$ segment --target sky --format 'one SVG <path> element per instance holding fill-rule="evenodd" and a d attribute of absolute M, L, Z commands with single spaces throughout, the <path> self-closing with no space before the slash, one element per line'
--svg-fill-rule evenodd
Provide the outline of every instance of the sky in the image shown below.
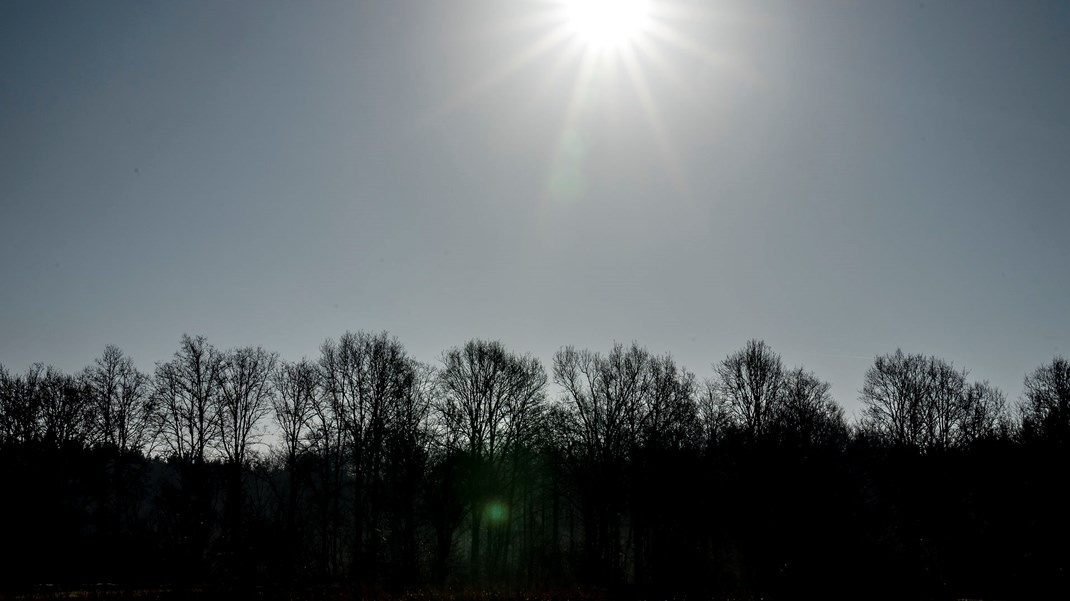
<path fill-rule="evenodd" d="M 8 0 L 0 5 L 0 364 L 19 372 L 36 360 L 75 372 L 116 343 L 145 371 L 174 354 L 182 334 L 203 335 L 220 349 L 259 344 L 289 359 L 316 356 L 323 340 L 349 330 L 390 331 L 420 360 L 435 364 L 442 351 L 473 338 L 495 339 L 545 361 L 565 344 L 606 352 L 616 340 L 672 355 L 700 378 L 713 376 L 712 365 L 756 337 L 770 344 L 788 366 L 803 366 L 832 383 L 836 399 L 856 416 L 864 372 L 876 355 L 902 350 L 940 356 L 1019 399 L 1024 374 L 1070 348 L 1070 2 L 649 1 L 643 28 L 614 46 L 591 43 L 555 0 L 405 0 L 354 2 L 69 2 Z"/>

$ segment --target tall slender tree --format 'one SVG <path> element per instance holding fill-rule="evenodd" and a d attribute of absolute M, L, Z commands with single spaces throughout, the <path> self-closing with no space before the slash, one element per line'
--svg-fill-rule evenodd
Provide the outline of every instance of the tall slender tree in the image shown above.
<path fill-rule="evenodd" d="M 384 332 L 377 334 L 347 332 L 338 341 L 328 340 L 322 346 L 321 367 L 324 389 L 337 413 L 349 447 L 354 484 L 353 519 L 354 523 L 353 578 L 364 580 L 377 580 L 381 542 L 379 534 L 383 508 L 382 485 L 387 433 L 397 405 L 403 402 L 412 389 L 413 363 L 398 340 Z"/>
<path fill-rule="evenodd" d="M 107 345 L 102 355 L 95 360 L 93 365 L 85 370 L 84 377 L 87 382 L 96 420 L 94 427 L 94 441 L 122 453 L 150 450 L 153 439 L 152 422 L 154 411 L 150 378 L 136 368 L 132 358 L 125 355 L 116 345 Z"/>
<path fill-rule="evenodd" d="M 157 409 L 157 424 L 164 443 L 171 454 L 185 464 L 202 465 L 220 438 L 221 422 L 217 415 L 223 357 L 203 336 L 193 337 L 183 335 L 179 348 L 171 361 L 157 364 L 154 391 Z"/>
<path fill-rule="evenodd" d="M 228 541 L 231 567 L 239 572 L 243 559 L 242 547 L 243 529 L 243 473 L 246 467 L 251 446 L 259 441 L 261 421 L 271 411 L 275 390 L 271 382 L 278 356 L 259 347 L 244 347 L 227 352 L 222 356 L 218 373 L 219 394 L 214 398 L 218 404 L 213 411 L 218 421 L 218 446 L 226 465 L 227 491 L 225 501 L 225 525 Z"/>
<path fill-rule="evenodd" d="M 508 461 L 509 455 L 531 441 L 545 409 L 546 373 L 539 361 L 529 355 L 522 356 L 508 351 L 499 341 L 471 340 L 463 346 L 447 350 L 442 357 L 442 367 L 438 373 L 439 400 L 435 408 L 447 439 L 462 452 L 467 464 L 466 481 L 470 539 L 471 575 L 477 582 L 486 575 L 487 567 L 493 568 L 501 549 L 492 547 L 491 563 L 485 561 L 482 545 L 485 536 L 491 544 L 507 542 L 509 513 L 516 482 L 516 464 Z M 505 533 L 504 537 L 492 538 L 494 532 Z"/>

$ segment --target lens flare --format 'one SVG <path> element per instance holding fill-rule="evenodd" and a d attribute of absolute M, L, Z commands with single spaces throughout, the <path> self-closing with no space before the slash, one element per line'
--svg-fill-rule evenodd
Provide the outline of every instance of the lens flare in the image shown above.
<path fill-rule="evenodd" d="M 500 524 L 505 522 L 508 517 L 508 507 L 503 502 L 495 500 L 487 503 L 484 509 L 485 516 L 488 522 L 492 524 Z"/>

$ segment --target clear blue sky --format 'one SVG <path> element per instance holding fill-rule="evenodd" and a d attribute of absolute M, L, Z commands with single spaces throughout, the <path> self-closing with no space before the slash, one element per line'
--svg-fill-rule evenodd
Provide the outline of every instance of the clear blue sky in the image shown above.
<path fill-rule="evenodd" d="M 290 359 L 316 355 L 321 341 L 349 329 L 390 330 L 425 362 L 472 337 L 494 338 L 545 360 L 565 343 L 605 351 L 613 341 L 638 341 L 657 353 L 668 351 L 699 376 L 751 337 L 765 338 L 789 365 L 804 365 L 833 383 L 837 400 L 855 412 L 863 373 L 874 355 L 902 349 L 943 356 L 1018 398 L 1024 373 L 1070 347 L 1070 2 L 651 2 L 649 30 L 619 50 L 598 55 L 564 29 L 553 1 L 183 2 L 7 2 L 0 3 L 0 363 L 17 371 L 38 360 L 72 371 L 90 363 L 109 342 L 120 345 L 144 370 L 173 354 L 182 333 L 202 334 L 219 347 L 260 344 Z"/>

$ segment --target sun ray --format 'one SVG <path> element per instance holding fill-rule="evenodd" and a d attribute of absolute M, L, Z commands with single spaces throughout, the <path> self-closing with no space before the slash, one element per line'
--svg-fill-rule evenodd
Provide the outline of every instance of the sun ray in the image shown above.
<path fill-rule="evenodd" d="M 582 170 L 583 140 L 577 133 L 582 112 L 598 61 L 598 55 L 594 49 L 587 48 L 582 51 L 582 57 L 573 83 L 571 96 L 565 111 L 562 128 L 557 140 L 549 166 L 549 182 L 544 195 L 549 195 L 554 201 L 571 200 L 582 194 L 584 186 Z"/>
<path fill-rule="evenodd" d="M 643 58 L 644 62 L 650 63 L 653 67 L 652 71 L 657 73 L 658 76 L 664 79 L 677 90 L 681 90 L 686 88 L 686 80 L 681 71 L 680 67 L 671 63 L 668 59 L 662 47 L 652 39 L 651 42 L 643 46 Z"/>
<path fill-rule="evenodd" d="M 678 31 L 662 23 L 652 22 L 648 29 L 648 33 L 651 38 L 673 46 L 700 60 L 710 66 L 719 70 L 731 68 L 733 63 L 726 56 L 712 52 L 709 48 Z"/>
<path fill-rule="evenodd" d="M 643 71 L 633 50 L 629 48 L 624 50 L 622 61 L 640 104 L 648 125 L 655 139 L 659 154 L 671 182 L 677 192 L 686 198 L 690 197 L 689 186 L 678 159 L 670 141 L 668 132 L 664 124 Z"/>
<path fill-rule="evenodd" d="M 416 127 L 419 128 L 458 110 L 508 77 L 552 50 L 562 45 L 568 36 L 568 32 L 557 28 L 548 31 L 539 39 L 484 75 L 474 82 L 464 87 L 447 98 L 439 105 L 430 109 L 422 118 L 418 119 Z"/>

